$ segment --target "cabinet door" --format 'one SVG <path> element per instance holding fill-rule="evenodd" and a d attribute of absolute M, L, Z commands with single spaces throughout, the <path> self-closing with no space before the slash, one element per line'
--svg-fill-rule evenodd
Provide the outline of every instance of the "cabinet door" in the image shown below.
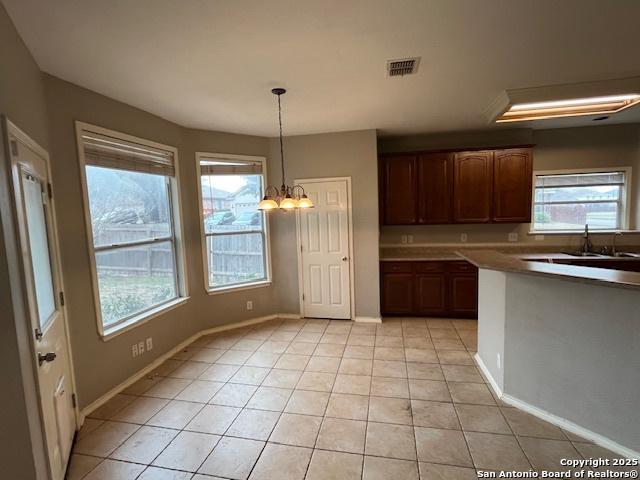
<path fill-rule="evenodd" d="M 531 221 L 532 179 L 532 157 L 530 149 L 495 150 L 494 157 L 493 213 L 493 221 L 505 223 L 527 223 Z"/>
<path fill-rule="evenodd" d="M 442 314 L 446 312 L 446 279 L 445 274 L 416 274 L 414 282 L 415 286 L 415 307 L 416 313 L 425 315 Z"/>
<path fill-rule="evenodd" d="M 459 223 L 489 223 L 491 218 L 493 163 L 493 151 L 479 151 L 477 152 L 463 152 L 455 154 L 454 161 L 454 222 Z"/>
<path fill-rule="evenodd" d="M 477 274 L 472 274 L 452 273 L 449 279 L 449 299 L 450 303 L 449 308 L 450 313 L 454 315 L 468 316 L 477 315 L 477 297 L 478 293 Z"/>
<path fill-rule="evenodd" d="M 413 224 L 417 223 L 417 169 L 415 156 L 382 157 L 383 183 L 382 181 L 383 197 L 382 204 L 384 225 Z"/>
<path fill-rule="evenodd" d="M 382 275 L 382 314 L 409 314 L 413 313 L 413 275 L 410 273 L 387 273 Z"/>
<path fill-rule="evenodd" d="M 442 224 L 451 223 L 452 217 L 453 158 L 453 154 L 443 153 L 422 154 L 417 159 L 418 173 L 418 224 Z"/>

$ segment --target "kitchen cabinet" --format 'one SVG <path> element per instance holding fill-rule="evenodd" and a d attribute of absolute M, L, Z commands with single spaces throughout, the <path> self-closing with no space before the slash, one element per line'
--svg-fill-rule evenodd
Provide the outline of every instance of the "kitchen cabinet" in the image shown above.
<path fill-rule="evenodd" d="M 445 153 L 432 153 L 418 156 L 417 163 L 417 176 L 418 188 L 417 192 L 418 210 L 418 224 L 442 224 L 451 223 L 452 217 L 453 154 Z"/>
<path fill-rule="evenodd" d="M 413 269 L 411 263 L 400 262 L 384 263 L 381 267 L 382 276 L 381 283 L 381 297 L 386 310 L 391 314 L 410 314 L 413 309 Z"/>
<path fill-rule="evenodd" d="M 380 220 L 382 225 L 407 225 L 493 223 L 530 223 L 532 187 L 532 151 L 530 147 L 491 149 L 472 151 L 423 152 L 412 154 L 384 155 L 380 157 Z"/>
<path fill-rule="evenodd" d="M 416 156 L 400 156 L 386 157 L 383 162 L 382 167 L 383 178 L 382 183 L 382 213 L 384 224 L 391 225 L 416 224 L 418 219 L 417 208 L 417 165 Z"/>
<path fill-rule="evenodd" d="M 455 154 L 454 163 L 454 184 L 453 188 L 454 218 L 454 223 L 487 223 L 491 221 L 492 207 L 493 181 L 493 151 L 479 151 L 477 152 L 463 152 Z"/>
<path fill-rule="evenodd" d="M 406 262 L 381 262 L 381 312 L 385 315 L 461 317 L 477 317 L 477 268 L 465 261 L 428 261 L 416 262 L 408 261 Z"/>
<path fill-rule="evenodd" d="M 493 221 L 497 223 L 527 223 L 531 222 L 532 178 L 532 161 L 530 149 L 511 149 L 507 150 L 495 151 L 493 163 Z"/>

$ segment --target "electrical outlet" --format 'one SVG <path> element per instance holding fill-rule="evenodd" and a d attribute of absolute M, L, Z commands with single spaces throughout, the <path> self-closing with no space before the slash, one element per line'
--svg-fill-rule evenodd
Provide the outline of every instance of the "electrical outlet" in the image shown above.
<path fill-rule="evenodd" d="M 138 344 L 138 354 L 141 355 L 145 352 L 145 343 L 144 341 L 140 341 Z"/>
<path fill-rule="evenodd" d="M 246 306 L 247 310 L 253 310 L 253 301 L 250 300 L 246 302 Z"/>
<path fill-rule="evenodd" d="M 468 235 L 466 233 L 462 233 L 460 237 L 460 241 L 464 243 L 465 241 L 466 243 L 468 239 Z"/>
<path fill-rule="evenodd" d="M 538 241 L 544 241 L 545 237 L 544 235 L 535 235 L 535 240 Z"/>
<path fill-rule="evenodd" d="M 407 238 L 409 244 L 412 244 L 413 242 L 413 235 L 408 235 Z"/>
<path fill-rule="evenodd" d="M 131 346 L 132 357 L 134 357 L 134 358 L 138 356 L 138 346 L 139 345 L 135 344 Z"/>
<path fill-rule="evenodd" d="M 408 239 L 407 240 L 407 235 L 402 235 L 401 238 L 401 242 L 402 244 L 406 244 Z"/>
<path fill-rule="evenodd" d="M 152 337 L 148 337 L 146 340 L 146 350 L 149 351 L 153 349 L 153 342 Z"/>
<path fill-rule="evenodd" d="M 508 241 L 511 242 L 517 242 L 518 240 L 518 234 L 517 232 L 513 232 L 508 234 Z"/>
<path fill-rule="evenodd" d="M 501 356 L 499 352 L 497 355 L 497 366 L 499 370 L 501 367 Z"/>

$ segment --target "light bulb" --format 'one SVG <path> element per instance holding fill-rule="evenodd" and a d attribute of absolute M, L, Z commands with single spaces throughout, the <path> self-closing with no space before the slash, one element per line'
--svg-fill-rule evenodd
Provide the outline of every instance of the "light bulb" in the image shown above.
<path fill-rule="evenodd" d="M 314 208 L 314 205 L 310 199 L 309 199 L 304 193 L 298 202 L 298 208 L 304 209 L 305 208 Z"/>

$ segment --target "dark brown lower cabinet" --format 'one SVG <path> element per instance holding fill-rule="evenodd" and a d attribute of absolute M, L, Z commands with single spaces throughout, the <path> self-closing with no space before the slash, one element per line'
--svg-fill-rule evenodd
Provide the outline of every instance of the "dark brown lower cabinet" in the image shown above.
<path fill-rule="evenodd" d="M 450 279 L 450 293 L 449 291 L 450 302 L 449 309 L 451 314 L 459 316 L 477 315 L 477 298 L 478 292 L 477 275 L 454 273 Z"/>
<path fill-rule="evenodd" d="M 413 275 L 404 273 L 388 273 L 383 275 L 382 282 L 382 294 L 386 311 L 390 314 L 395 315 L 411 315 L 413 308 Z"/>
<path fill-rule="evenodd" d="M 381 262 L 381 309 L 383 315 L 462 317 L 477 317 L 477 269 L 472 265 L 463 261 L 436 261 L 410 262 Z"/>
<path fill-rule="evenodd" d="M 423 315 L 440 315 L 446 313 L 447 307 L 447 296 L 446 279 L 443 274 L 425 274 L 419 273 L 415 275 L 413 280 L 415 292 L 415 301 L 414 308 L 416 313 Z"/>

